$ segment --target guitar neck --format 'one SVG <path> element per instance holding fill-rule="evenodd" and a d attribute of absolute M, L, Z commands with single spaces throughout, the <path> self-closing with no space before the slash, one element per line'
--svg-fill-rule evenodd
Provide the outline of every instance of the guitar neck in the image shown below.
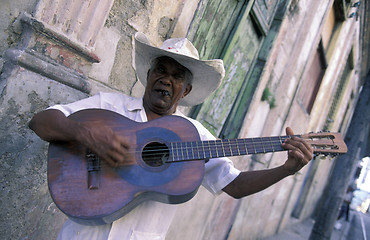
<path fill-rule="evenodd" d="M 277 136 L 275 137 L 263 137 L 255 138 L 233 139 L 227 139 L 206 141 L 184 142 L 174 142 L 170 143 L 170 149 L 169 149 L 172 153 L 170 157 L 167 162 L 175 162 L 192 160 L 216 158 L 221 157 L 228 157 L 273 152 L 284 151 L 281 145 L 285 140 L 291 136 Z"/>

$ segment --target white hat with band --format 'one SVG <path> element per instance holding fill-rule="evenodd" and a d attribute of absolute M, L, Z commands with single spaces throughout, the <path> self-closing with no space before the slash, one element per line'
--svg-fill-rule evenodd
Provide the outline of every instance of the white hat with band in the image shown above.
<path fill-rule="evenodd" d="M 162 46 L 158 48 L 152 45 L 143 33 L 139 32 L 135 34 L 135 65 L 137 76 L 141 83 L 146 87 L 147 77 L 147 73 L 150 68 L 151 62 L 158 57 L 165 56 L 172 58 L 185 67 L 190 70 L 193 76 L 192 89 L 190 93 L 179 101 L 179 105 L 186 106 L 193 106 L 201 103 L 219 87 L 225 74 L 223 62 L 221 59 L 205 60 L 199 60 L 199 55 L 197 50 L 189 40 L 185 38 L 175 38 L 169 39 L 163 42 Z"/>

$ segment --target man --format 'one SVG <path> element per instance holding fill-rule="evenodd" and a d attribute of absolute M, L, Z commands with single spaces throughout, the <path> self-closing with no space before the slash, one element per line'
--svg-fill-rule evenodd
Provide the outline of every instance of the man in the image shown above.
<path fill-rule="evenodd" d="M 136 33 L 135 38 L 135 68 L 138 77 L 145 87 L 145 92 L 143 98 L 139 99 L 115 93 L 101 93 L 89 98 L 65 105 L 57 105 L 35 115 L 30 123 L 30 128 L 45 141 L 76 141 L 91 149 L 100 157 L 113 167 L 134 163 L 127 161 L 128 141 L 122 136 L 117 135 L 109 127 L 72 121 L 66 116 L 81 109 L 92 108 L 102 108 L 117 112 L 137 122 L 144 122 L 168 115 L 179 115 L 191 121 L 198 130 L 201 140 L 216 139 L 200 123 L 184 116 L 177 109 L 177 105 L 191 106 L 201 103 L 207 97 L 219 86 L 224 76 L 224 69 L 222 60 L 216 60 L 200 61 L 196 48 L 185 38 L 165 40 L 161 48 L 152 47 L 143 33 Z M 297 172 L 312 159 L 312 149 L 310 145 L 298 138 L 294 137 L 285 141 L 282 145 L 288 152 L 288 159 L 282 166 L 267 170 L 247 172 L 241 172 L 233 167 L 232 162 L 226 158 L 220 158 L 210 159 L 205 165 L 205 175 L 202 185 L 215 195 L 222 191 L 235 198 L 240 198 L 262 190 L 284 178 Z M 87 226 L 68 221 L 64 225 L 59 235 L 59 239 L 164 239 L 167 231 L 175 212 L 177 206 L 148 201 L 141 204 L 129 213 L 111 224 L 96 226 Z M 291 129 L 287 128 L 287 135 L 294 135 Z"/>

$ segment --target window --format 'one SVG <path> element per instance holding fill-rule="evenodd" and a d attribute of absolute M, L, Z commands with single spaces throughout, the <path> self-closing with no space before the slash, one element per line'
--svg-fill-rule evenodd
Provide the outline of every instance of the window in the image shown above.
<path fill-rule="evenodd" d="M 300 99 L 302 104 L 305 108 L 308 114 L 310 114 L 319 89 L 321 84 L 322 79 L 324 75 L 326 67 L 325 52 L 324 54 L 323 45 L 321 41 L 316 51 L 310 66 L 306 72 L 300 92 Z"/>
<path fill-rule="evenodd" d="M 330 131 L 335 120 L 337 115 L 338 110 L 341 105 L 346 103 L 342 103 L 343 94 L 347 86 L 348 81 L 351 75 L 351 71 L 353 70 L 353 49 L 352 49 L 347 59 L 346 64 L 342 73 L 341 76 L 340 80 L 337 85 L 335 94 L 332 98 L 331 106 L 329 111 L 328 114 L 325 126 L 324 125 L 324 130 Z M 348 102 L 347 104 L 347 110 L 348 108 Z M 344 117 L 343 120 L 345 119 Z"/>
<path fill-rule="evenodd" d="M 339 27 L 341 23 L 339 11 L 337 11 L 338 7 L 338 3 L 334 3 L 332 8 L 331 8 L 325 21 L 323 27 L 321 34 L 321 38 L 316 51 L 311 62 L 305 71 L 300 89 L 300 102 L 308 114 L 310 114 L 312 110 L 314 104 L 324 75 L 329 61 L 334 50 L 335 46 L 336 35 L 338 34 Z"/>
<path fill-rule="evenodd" d="M 258 62 L 257 58 L 259 53 L 264 39 L 271 25 L 274 14 L 279 4 L 279 1 L 268 1 L 264 0 L 246 1 L 237 1 L 206 0 L 201 1 L 197 16 L 194 18 L 192 26 L 198 26 L 189 32 L 190 39 L 193 37 L 194 44 L 200 52 L 201 58 L 205 59 L 212 58 L 221 58 L 224 60 L 226 75 L 220 88 L 201 105 L 194 108 L 191 116 L 197 119 L 205 125 L 213 134 L 222 138 L 231 138 L 236 137 L 240 130 L 246 111 L 259 79 L 259 75 L 253 75 L 253 70 Z M 243 105 L 242 111 L 237 110 Z"/>

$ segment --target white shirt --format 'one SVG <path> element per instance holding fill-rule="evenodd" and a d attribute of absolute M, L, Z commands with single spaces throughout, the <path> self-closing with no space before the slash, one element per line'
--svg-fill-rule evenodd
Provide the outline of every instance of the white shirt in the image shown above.
<path fill-rule="evenodd" d="M 115 240 L 119 239 L 142 240 L 157 240 L 165 239 L 166 234 L 175 214 L 177 206 L 153 201 L 146 201 L 138 206 L 126 215 L 110 224 L 97 226 L 90 226 L 78 224 L 68 219 L 59 233 L 58 239 L 102 239 Z M 109 110 L 116 112 L 132 120 L 139 122 L 144 122 L 148 121 L 143 105 L 142 99 L 131 97 L 117 93 L 101 93 L 91 97 L 66 105 L 55 105 L 49 109 L 59 109 L 67 116 L 77 111 L 90 108 L 97 108 Z M 215 195 L 221 193 L 222 189 L 237 177 L 241 172 L 234 167 L 233 164 L 228 158 L 215 158 L 208 161 L 205 165 L 205 176 L 201 185 Z M 214 140 L 216 139 L 202 124 L 195 120 L 184 116 L 181 112 L 177 111 L 174 115 L 182 116 L 192 122 L 197 129 L 201 140 Z"/>

